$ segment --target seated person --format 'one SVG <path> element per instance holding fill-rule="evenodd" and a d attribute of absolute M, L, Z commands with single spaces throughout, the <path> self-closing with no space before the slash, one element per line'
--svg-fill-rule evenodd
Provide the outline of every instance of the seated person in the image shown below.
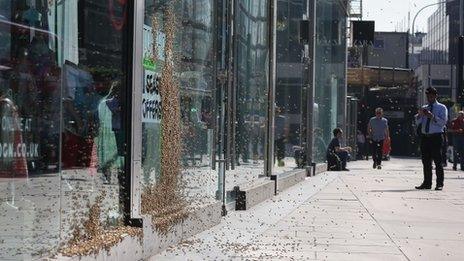
<path fill-rule="evenodd" d="M 340 128 L 335 128 L 333 132 L 334 137 L 330 143 L 327 150 L 327 156 L 328 170 L 338 170 L 349 171 L 346 167 L 347 161 L 349 158 L 349 152 L 351 152 L 351 147 L 341 147 L 340 143 L 343 133 Z"/>

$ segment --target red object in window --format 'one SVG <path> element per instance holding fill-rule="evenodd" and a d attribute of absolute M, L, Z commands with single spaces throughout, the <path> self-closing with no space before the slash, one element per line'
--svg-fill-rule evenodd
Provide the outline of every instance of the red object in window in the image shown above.
<path fill-rule="evenodd" d="M 116 0 L 108 0 L 108 6 L 111 23 L 113 27 L 114 28 L 120 32 L 123 28 L 126 22 L 127 14 L 127 0 L 117 0 L 118 4 L 120 5 L 123 10 L 123 14 L 122 17 L 116 17 L 114 11 L 114 1 Z"/>

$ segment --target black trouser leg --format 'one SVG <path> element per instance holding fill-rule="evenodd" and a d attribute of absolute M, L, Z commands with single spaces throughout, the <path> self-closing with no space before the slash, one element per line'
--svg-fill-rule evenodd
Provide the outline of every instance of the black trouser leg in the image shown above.
<path fill-rule="evenodd" d="M 377 165 L 381 165 L 383 156 L 383 143 L 384 141 L 382 140 L 377 142 L 376 150 L 377 156 Z"/>
<path fill-rule="evenodd" d="M 282 138 L 278 138 L 275 142 L 276 150 L 276 155 L 278 160 L 281 160 L 285 158 L 285 144 L 283 136 Z"/>
<path fill-rule="evenodd" d="M 444 180 L 443 160 L 441 148 L 443 145 L 443 139 L 440 135 L 432 138 L 433 153 L 432 154 L 433 160 L 435 164 L 437 180 L 436 183 L 437 186 L 443 186 Z M 430 177 L 430 182 L 432 179 L 432 177 Z"/>
<path fill-rule="evenodd" d="M 371 153 L 374 164 L 374 167 L 377 166 L 377 158 L 376 147 L 376 143 L 375 141 L 371 141 Z"/>
<path fill-rule="evenodd" d="M 372 141 L 371 145 L 372 153 L 373 160 L 376 166 L 382 165 L 381 164 L 382 160 L 382 156 L 383 140 L 381 141 Z"/>
<path fill-rule="evenodd" d="M 435 136 L 427 137 L 423 137 L 421 144 L 422 159 L 424 170 L 424 180 L 423 185 L 431 186 L 432 182 L 432 161 L 435 163 L 437 179 L 437 186 L 443 186 L 444 178 L 443 161 L 441 148 L 443 143 L 443 138 L 440 134 Z"/>

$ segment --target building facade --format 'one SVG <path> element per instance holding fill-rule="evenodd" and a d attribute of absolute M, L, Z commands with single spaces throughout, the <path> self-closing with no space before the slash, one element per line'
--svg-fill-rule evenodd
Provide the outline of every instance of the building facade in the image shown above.
<path fill-rule="evenodd" d="M 449 45 L 449 63 L 454 65 L 458 64 L 459 43 L 460 27 L 460 1 L 453 1 L 449 0 L 446 4 L 446 13 L 448 17 L 449 21 L 449 25 L 448 29 L 449 39 L 448 43 Z"/>
<path fill-rule="evenodd" d="M 437 10 L 428 18 L 427 22 L 428 32 L 423 41 L 423 45 L 421 59 L 421 64 L 448 64 L 449 58 L 449 41 L 450 37 L 449 33 L 450 25 L 450 21 L 446 11 L 446 3 L 441 3 L 443 4 L 439 4 Z"/>
<path fill-rule="evenodd" d="M 374 37 L 373 45 L 369 45 L 368 50 L 367 61 L 366 66 L 372 66 L 394 68 L 409 68 L 409 63 L 408 50 L 409 42 L 408 33 L 398 32 L 375 32 Z"/>
<path fill-rule="evenodd" d="M 456 66 L 449 64 L 426 64 L 418 67 L 415 71 L 415 75 L 417 76 L 418 90 L 418 104 L 422 104 L 426 103 L 426 99 L 425 90 L 429 87 L 433 87 L 437 89 L 439 93 L 440 99 L 444 99 L 452 101 L 456 101 L 456 90 L 455 86 L 456 78 Z"/>
<path fill-rule="evenodd" d="M 107 1 L 95 0 L 61 1 L 0 1 L 0 188 L 1 206 L 0 259 L 30 260 L 53 255 L 58 252 L 74 255 L 87 254 L 76 251 L 82 243 L 102 235 L 133 235 L 135 227 L 143 232 L 143 241 L 148 240 L 153 226 L 158 230 L 185 218 L 185 214 L 210 207 L 219 215 L 237 207 L 238 196 L 249 187 L 264 185 L 270 188 L 269 197 L 275 193 L 271 176 L 295 171 L 294 148 L 316 143 L 301 137 L 307 132 L 300 122 L 313 118 L 315 127 L 310 132 L 321 132 L 324 142 L 329 141 L 332 128 L 345 126 L 346 66 L 346 2 L 325 0 L 307 1 L 238 0 L 232 1 L 192 0 L 171 1 L 167 0 Z M 314 21 L 317 42 L 313 53 L 296 38 L 300 19 Z M 316 78 L 308 77 L 308 68 L 314 65 L 308 55 L 315 56 Z M 204 216 L 197 221 L 203 225 L 212 216 Z M 317 154 L 313 161 L 324 162 Z M 313 97 L 313 103 L 302 97 Z M 155 252 L 144 248 L 145 254 Z M 279 163 L 282 154 L 285 164 Z M 307 95 L 311 88 L 315 95 Z"/>

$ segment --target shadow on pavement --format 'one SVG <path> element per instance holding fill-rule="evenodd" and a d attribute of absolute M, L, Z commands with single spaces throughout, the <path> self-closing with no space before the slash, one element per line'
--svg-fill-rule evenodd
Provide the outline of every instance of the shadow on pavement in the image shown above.
<path fill-rule="evenodd" d="M 409 192 L 418 191 L 415 189 L 405 189 L 401 190 L 372 190 L 368 192 L 400 192 L 398 193 L 405 192 Z"/>

